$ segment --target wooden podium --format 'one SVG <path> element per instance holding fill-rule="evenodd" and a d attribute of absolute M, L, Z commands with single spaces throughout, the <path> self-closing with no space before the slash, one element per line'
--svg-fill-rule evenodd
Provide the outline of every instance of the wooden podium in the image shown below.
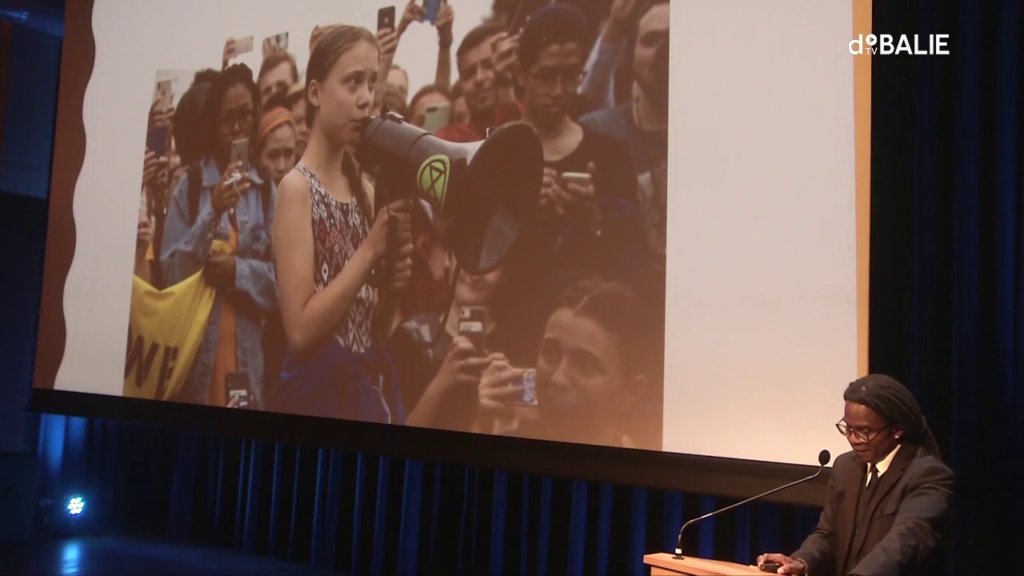
<path fill-rule="evenodd" d="M 651 576 L 676 576 L 680 575 L 689 576 L 764 576 L 768 574 L 753 566 L 748 566 L 730 562 L 705 559 L 689 556 L 676 560 L 672 554 L 662 553 L 644 555 L 644 564 L 651 567 Z"/>

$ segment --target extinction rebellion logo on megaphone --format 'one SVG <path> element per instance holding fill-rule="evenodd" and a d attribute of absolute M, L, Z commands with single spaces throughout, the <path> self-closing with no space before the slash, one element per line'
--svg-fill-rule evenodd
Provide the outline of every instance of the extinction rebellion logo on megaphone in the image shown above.
<path fill-rule="evenodd" d="M 872 34 L 861 34 L 849 42 L 849 52 L 854 55 L 868 54 L 875 55 L 897 55 L 901 54 L 914 55 L 949 55 L 949 34 L 910 35 Z"/>
<path fill-rule="evenodd" d="M 438 209 L 443 209 L 448 184 L 450 169 L 450 159 L 441 153 L 428 158 L 422 162 L 418 172 L 418 184 L 421 191 L 430 198 Z"/>

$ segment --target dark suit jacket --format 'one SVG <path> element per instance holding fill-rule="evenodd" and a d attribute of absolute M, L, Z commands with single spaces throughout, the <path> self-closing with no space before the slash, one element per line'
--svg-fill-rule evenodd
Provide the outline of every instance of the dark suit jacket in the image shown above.
<path fill-rule="evenodd" d="M 915 446 L 907 445 L 900 448 L 886 472 L 882 474 L 873 495 L 862 494 L 867 472 L 865 466 L 857 461 L 853 452 L 847 452 L 837 458 L 830 479 L 828 497 L 817 527 L 792 556 L 807 562 L 809 576 L 835 575 L 882 576 L 902 576 L 934 573 L 934 562 L 942 560 L 937 553 L 948 521 L 954 485 L 954 474 L 939 458 L 927 454 Z M 856 525 L 858 506 L 866 506 L 860 525 Z M 859 504 L 861 497 L 868 502 Z"/>

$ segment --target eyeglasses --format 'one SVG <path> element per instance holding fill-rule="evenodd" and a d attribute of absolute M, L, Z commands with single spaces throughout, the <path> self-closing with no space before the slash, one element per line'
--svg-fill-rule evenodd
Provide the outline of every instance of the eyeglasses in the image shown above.
<path fill-rule="evenodd" d="M 886 429 L 885 427 L 874 429 L 855 429 L 850 427 L 844 420 L 841 420 L 835 425 L 840 434 L 847 438 L 852 435 L 863 442 L 870 442 Z"/>
<path fill-rule="evenodd" d="M 553 90 L 560 80 L 563 88 L 568 91 L 574 91 L 581 85 L 586 73 L 581 71 L 563 72 L 544 71 L 531 74 L 531 79 L 536 82 L 539 88 L 544 91 L 548 91 Z"/>
<path fill-rule="evenodd" d="M 250 127 L 254 117 L 254 111 L 247 108 L 245 109 L 221 112 L 220 121 L 222 127 L 229 129 L 233 127 L 236 123 L 240 128 L 244 129 Z"/>

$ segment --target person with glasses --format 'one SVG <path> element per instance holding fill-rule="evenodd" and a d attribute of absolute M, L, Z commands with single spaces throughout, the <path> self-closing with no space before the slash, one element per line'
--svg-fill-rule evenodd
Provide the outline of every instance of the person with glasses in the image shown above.
<path fill-rule="evenodd" d="M 846 389 L 844 416 L 835 426 L 850 443 L 852 450 L 838 457 L 833 467 L 827 500 L 818 525 L 793 555 L 765 554 L 758 558 L 758 567 L 770 562 L 779 564 L 778 574 L 856 576 L 937 574 L 941 572 L 941 549 L 949 518 L 954 488 L 954 474 L 943 462 L 937 443 L 917 402 L 909 390 L 892 377 L 875 374 L 856 380 Z"/>
<path fill-rule="evenodd" d="M 212 82 L 204 106 L 205 157 L 198 163 L 199 170 L 190 170 L 179 183 L 170 202 L 161 247 L 161 264 L 165 286 L 172 286 L 202 271 L 208 283 L 216 289 L 216 299 L 200 346 L 178 400 L 218 406 L 229 406 L 228 387 L 248 389 L 249 408 L 261 406 L 264 369 L 262 338 L 265 317 L 278 309 L 275 273 L 271 258 L 270 233 L 274 192 L 272 183 L 261 178 L 253 167 L 244 169 L 248 161 L 231 160 L 233 142 L 244 140 L 255 143 L 260 106 L 259 93 L 250 69 L 242 63 L 228 67 Z"/>
<path fill-rule="evenodd" d="M 518 56 L 520 67 L 519 83 L 523 88 L 524 120 L 536 130 L 542 142 L 545 161 L 544 180 L 541 192 L 541 208 L 560 217 L 587 216 L 593 212 L 595 195 L 620 198 L 631 201 L 635 199 L 637 185 L 631 157 L 625 145 L 615 137 L 598 133 L 582 126 L 570 117 L 568 110 L 584 77 L 584 64 L 588 46 L 592 42 L 586 17 L 579 9 L 567 4 L 556 3 L 545 6 L 531 16 L 520 37 Z M 591 186 L 570 183 L 561 177 L 566 173 L 589 173 L 593 181 Z"/>
<path fill-rule="evenodd" d="M 526 309 L 515 317 L 526 324 L 523 338 L 538 343 L 547 317 L 560 292 L 586 275 L 596 274 L 637 288 L 631 283 L 641 276 L 631 267 L 642 260 L 643 239 L 636 199 L 637 180 L 628 149 L 617 138 L 585 128 L 573 120 L 568 111 L 583 77 L 583 69 L 592 34 L 589 22 L 581 10 L 569 4 L 555 3 L 540 8 L 530 16 L 520 36 L 517 56 L 520 63 L 519 78 L 523 97 L 524 121 L 535 129 L 541 141 L 544 155 L 543 177 L 538 206 L 538 220 L 533 230 L 525 234 L 512 257 L 520 289 L 511 291 L 520 295 Z M 526 351 L 534 357 L 536 349 Z"/>

